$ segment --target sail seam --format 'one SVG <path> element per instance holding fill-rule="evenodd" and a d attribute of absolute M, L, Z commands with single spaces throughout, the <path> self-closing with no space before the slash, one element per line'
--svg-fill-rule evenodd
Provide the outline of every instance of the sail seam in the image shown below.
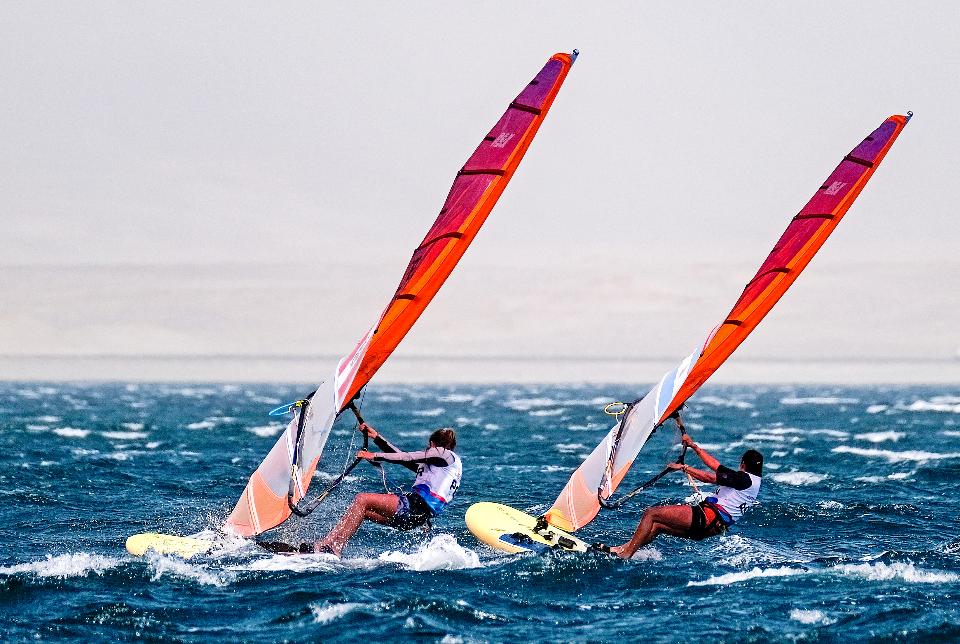
<path fill-rule="evenodd" d="M 464 236 L 462 232 L 455 231 L 439 235 L 423 243 L 417 247 L 417 251 L 421 250 L 427 247 L 440 240 L 449 238 L 452 239 L 460 239 Z"/>
<path fill-rule="evenodd" d="M 819 218 L 827 220 L 832 220 L 836 218 L 836 215 L 832 213 L 818 214 L 806 214 L 800 213 L 793 218 L 794 221 Z"/>
<path fill-rule="evenodd" d="M 539 116 L 543 112 L 538 108 L 530 106 L 524 105 L 515 101 L 509 105 L 509 108 L 527 112 Z"/>
<path fill-rule="evenodd" d="M 460 176 L 472 175 L 487 174 L 502 176 L 505 174 L 505 170 L 501 169 L 473 169 L 469 170 L 465 169 L 461 169 L 457 174 Z"/>
<path fill-rule="evenodd" d="M 844 158 L 844 160 L 859 164 L 868 168 L 872 168 L 874 165 L 874 163 L 870 161 L 858 158 L 848 154 Z"/>

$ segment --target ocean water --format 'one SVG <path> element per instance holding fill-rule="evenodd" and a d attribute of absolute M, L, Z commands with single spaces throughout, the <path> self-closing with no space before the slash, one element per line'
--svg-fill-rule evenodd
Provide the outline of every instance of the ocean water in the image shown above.
<path fill-rule="evenodd" d="M 324 640 L 526 641 L 715 640 L 719 641 L 960 639 L 960 522 L 956 495 L 960 478 L 960 387 L 706 387 L 684 414 L 691 434 L 731 467 L 745 448 L 756 447 L 767 457 L 761 503 L 728 535 L 699 543 L 663 537 L 628 562 L 602 555 L 506 556 L 478 544 L 463 525 L 468 504 L 482 500 L 505 502 L 537 514 L 547 508 L 572 471 L 611 426 L 602 404 L 629 398 L 646 387 L 525 385 L 371 386 L 362 405 L 366 418 L 402 447 L 419 449 L 436 426 L 456 426 L 466 472 L 457 499 L 429 534 L 364 525 L 339 562 L 326 555 L 274 556 L 236 539 L 198 560 L 126 556 L 122 542 L 131 533 L 154 530 L 185 534 L 218 528 L 249 477 L 282 428 L 265 412 L 304 393 L 304 387 L 206 384 L 189 385 L 0 383 L 0 637 L 5 641 L 44 639 L 271 642 Z M 691 491 L 678 474 L 616 512 L 606 512 L 581 532 L 586 539 L 617 543 L 629 537 L 645 504 L 683 501 Z M 364 466 L 311 517 L 287 525 L 270 536 L 299 542 L 323 535 L 356 492 L 383 490 L 380 473 Z M 625 487 L 659 469 L 676 454 L 676 435 L 664 428 L 644 448 Z M 320 470 L 335 476 L 359 441 L 351 423 L 337 424 Z M 410 484 L 407 471 L 388 469 L 388 485 Z"/>

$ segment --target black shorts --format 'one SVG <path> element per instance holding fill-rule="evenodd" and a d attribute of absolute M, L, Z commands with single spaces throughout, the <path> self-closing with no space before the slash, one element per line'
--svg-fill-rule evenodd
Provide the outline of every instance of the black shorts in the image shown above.
<path fill-rule="evenodd" d="M 389 526 L 402 531 L 410 530 L 428 523 L 433 515 L 432 510 L 418 493 L 411 492 L 405 495 L 398 494 L 398 507 L 397 511 L 391 519 Z"/>
<path fill-rule="evenodd" d="M 721 534 L 726 530 L 727 526 L 717 510 L 710 505 L 702 503 L 692 507 L 692 523 L 690 528 L 687 533 L 688 537 L 695 540 L 702 540 L 709 537 Z"/>

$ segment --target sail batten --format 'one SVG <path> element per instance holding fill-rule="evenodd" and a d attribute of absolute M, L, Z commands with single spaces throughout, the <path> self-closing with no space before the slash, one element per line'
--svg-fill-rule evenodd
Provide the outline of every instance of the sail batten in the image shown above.
<path fill-rule="evenodd" d="M 276 527 L 291 515 L 287 493 L 292 488 L 292 500 L 295 504 L 305 496 L 334 421 L 389 357 L 434 297 L 473 240 L 515 172 L 553 102 L 576 56 L 560 53 L 550 58 L 531 83 L 525 86 L 458 172 L 436 220 L 415 250 L 392 297 L 380 316 L 348 355 L 341 359 L 331 375 L 311 396 L 309 404 L 301 407 L 262 463 L 253 474 L 225 525 L 226 529 L 244 536 L 252 536 Z M 297 431 L 302 426 L 301 463 L 294 462 Z M 290 486 L 292 470 L 296 485 Z"/>
<path fill-rule="evenodd" d="M 700 349 L 687 357 L 624 415 L 603 441 L 575 472 L 546 515 L 548 522 L 567 531 L 576 530 L 590 522 L 600 510 L 599 496 L 609 498 L 626 475 L 640 450 L 653 431 L 688 400 L 740 345 L 785 293 L 831 234 L 870 178 L 910 118 L 909 112 L 908 116 L 892 115 L 841 160 L 839 164 L 799 213 L 791 219 L 787 227 L 721 324 L 714 328 Z"/>

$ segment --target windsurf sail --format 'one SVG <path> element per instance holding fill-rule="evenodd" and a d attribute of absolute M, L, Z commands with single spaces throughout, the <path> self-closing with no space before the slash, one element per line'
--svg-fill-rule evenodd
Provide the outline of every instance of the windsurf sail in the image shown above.
<path fill-rule="evenodd" d="M 572 54 L 559 53 L 551 57 L 530 83 L 523 89 L 458 173 L 437 219 L 413 254 L 394 295 L 376 322 L 362 337 L 353 350 L 339 361 L 332 373 L 309 397 L 309 402 L 296 407 L 294 417 L 267 456 L 250 478 L 241 497 L 226 522 L 225 529 L 244 536 L 254 536 L 279 525 L 291 515 L 293 505 L 305 497 L 333 423 L 388 358 L 433 298 L 467 249 L 510 180 L 536 134 L 577 55 L 576 49 Z"/>
<path fill-rule="evenodd" d="M 579 529 L 591 521 L 599 512 L 602 501 L 610 498 L 628 472 L 640 450 L 654 430 L 684 404 L 749 335 L 793 283 L 821 247 L 860 193 L 912 115 L 889 117 L 846 156 L 806 205 L 792 220 L 756 274 L 748 283 L 731 311 L 708 336 L 702 346 L 685 358 L 622 416 L 603 441 L 577 469 L 545 516 L 552 525 L 568 531 Z"/>

